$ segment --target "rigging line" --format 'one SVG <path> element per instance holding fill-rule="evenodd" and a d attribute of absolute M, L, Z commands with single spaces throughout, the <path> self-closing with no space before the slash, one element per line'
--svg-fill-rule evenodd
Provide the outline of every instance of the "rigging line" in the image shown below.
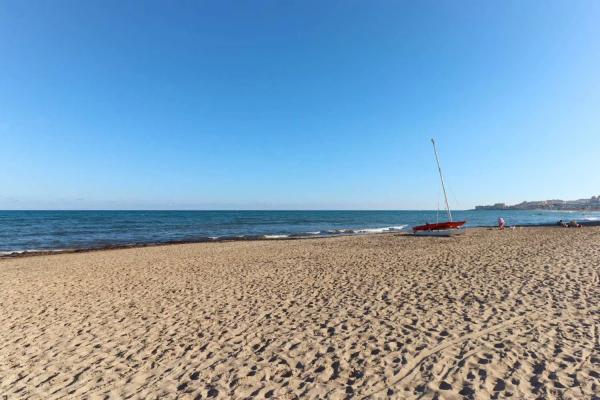
<path fill-rule="evenodd" d="M 455 211 L 457 209 L 463 209 L 462 206 L 461 202 L 459 201 L 457 197 L 453 191 L 451 187 L 449 187 L 449 190 L 452 198 L 457 207 L 455 207 Z"/>
<path fill-rule="evenodd" d="M 437 151 L 435 142 L 433 138 L 431 140 L 433 147 L 436 160 L 438 168 L 442 189 L 444 193 L 444 197 L 448 216 L 450 222 L 452 221 L 452 217 L 448 202 L 447 196 L 444 183 L 442 172 Z"/>

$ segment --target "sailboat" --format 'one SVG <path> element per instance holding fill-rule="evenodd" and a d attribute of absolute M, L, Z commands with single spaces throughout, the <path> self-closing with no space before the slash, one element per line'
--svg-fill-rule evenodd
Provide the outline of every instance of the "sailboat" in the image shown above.
<path fill-rule="evenodd" d="M 425 236 L 449 236 L 465 232 L 464 231 L 464 225 L 467 221 L 453 221 L 451 212 L 449 206 L 439 159 L 436 146 L 434 139 L 431 139 L 438 168 L 442 189 L 444 195 L 445 203 L 448 219 L 446 222 L 428 223 L 424 225 L 416 226 L 412 228 L 413 234 Z"/>

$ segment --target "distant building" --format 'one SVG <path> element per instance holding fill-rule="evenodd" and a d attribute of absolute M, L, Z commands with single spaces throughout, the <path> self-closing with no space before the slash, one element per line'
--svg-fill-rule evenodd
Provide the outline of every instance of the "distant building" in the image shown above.
<path fill-rule="evenodd" d="M 583 199 L 566 201 L 557 199 L 540 201 L 524 201 L 515 205 L 509 206 L 504 203 L 495 203 L 494 205 L 476 206 L 474 210 L 554 210 L 579 210 L 600 211 L 600 195 L 598 196 L 593 196 L 588 199 Z"/>

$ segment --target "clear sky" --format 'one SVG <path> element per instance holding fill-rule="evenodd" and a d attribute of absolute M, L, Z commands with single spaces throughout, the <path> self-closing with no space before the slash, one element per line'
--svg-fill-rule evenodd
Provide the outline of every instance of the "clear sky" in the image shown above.
<path fill-rule="evenodd" d="M 213 1 L 15 1 L 0 2 L 0 209 L 161 208 L 189 209 L 268 208 L 432 209 L 437 206 L 440 190 L 429 137 L 437 138 L 452 208 L 468 208 L 478 204 L 554 198 L 574 199 L 600 194 L 600 1 Z"/>

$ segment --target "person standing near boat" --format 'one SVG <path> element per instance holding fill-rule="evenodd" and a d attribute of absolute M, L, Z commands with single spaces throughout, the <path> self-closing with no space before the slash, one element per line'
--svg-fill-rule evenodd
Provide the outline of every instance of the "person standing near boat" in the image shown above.
<path fill-rule="evenodd" d="M 499 230 L 503 230 L 505 226 L 505 220 L 501 217 L 499 217 L 498 220 L 498 226 Z"/>

